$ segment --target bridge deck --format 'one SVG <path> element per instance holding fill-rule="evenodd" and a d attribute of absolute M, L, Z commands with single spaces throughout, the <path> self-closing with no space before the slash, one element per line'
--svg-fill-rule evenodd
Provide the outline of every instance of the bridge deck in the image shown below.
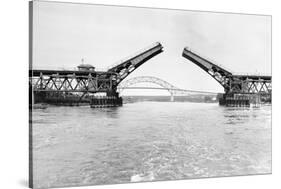
<path fill-rule="evenodd" d="M 159 90 L 166 90 L 176 92 L 194 93 L 207 94 L 217 95 L 219 93 L 217 92 L 210 92 L 206 91 L 192 90 L 183 89 L 175 88 L 170 88 L 154 87 L 125 87 L 120 89 L 123 89 L 121 90 L 128 89 L 137 89 L 154 90 L 152 89 Z"/>
<path fill-rule="evenodd" d="M 115 72 L 119 74 L 117 81 L 118 84 L 123 80 L 131 73 L 140 66 L 147 61 L 157 55 L 163 52 L 163 46 L 158 41 L 147 48 L 143 49 L 140 51 L 129 57 L 125 58 L 125 59 L 120 61 L 109 68 L 108 71 Z"/>
<path fill-rule="evenodd" d="M 237 78 L 246 79 L 251 79 L 256 80 L 260 79 L 267 80 L 271 80 L 271 76 L 267 75 L 248 74 L 236 74 L 231 72 L 227 69 L 222 67 L 222 65 L 220 65 L 213 63 L 200 55 L 197 55 L 199 54 L 192 51 L 188 48 L 186 47 L 183 52 L 183 56 L 191 61 L 201 68 L 207 72 L 208 72 L 211 70 L 213 70 L 219 72 L 221 75 L 226 76 L 232 76 Z"/>
<path fill-rule="evenodd" d="M 249 79 L 254 80 L 262 80 L 271 81 L 272 77 L 267 75 L 233 75 L 233 77 L 235 77 L 239 78 L 243 80 Z"/>
<path fill-rule="evenodd" d="M 77 76 L 88 76 L 90 73 L 92 76 L 99 75 L 112 75 L 117 73 L 111 72 L 104 72 L 88 71 L 69 70 L 29 70 L 29 77 L 38 76 L 40 76 L 40 74 L 47 75 L 53 75 L 57 74 L 62 75 L 71 75 L 75 74 Z"/>

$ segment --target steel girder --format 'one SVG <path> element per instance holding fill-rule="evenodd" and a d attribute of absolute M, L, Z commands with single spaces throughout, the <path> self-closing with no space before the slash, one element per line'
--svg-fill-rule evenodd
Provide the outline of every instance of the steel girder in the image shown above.
<path fill-rule="evenodd" d="M 113 90 L 113 86 L 116 82 L 116 75 L 114 74 L 108 76 L 108 73 L 100 74 L 96 74 L 89 73 L 86 75 L 81 75 L 77 76 L 75 73 L 71 74 L 63 75 L 65 74 L 55 74 L 54 70 L 54 74 L 48 75 L 50 74 L 43 74 L 45 73 L 41 71 L 40 76 L 36 76 L 30 77 L 29 76 L 30 82 L 31 87 L 32 85 L 33 91 L 44 91 L 67 92 L 81 92 L 85 93 L 89 92 L 93 93 L 100 92 L 106 92 L 111 91 Z"/>
<path fill-rule="evenodd" d="M 271 93 L 272 89 L 271 82 L 271 80 L 263 79 L 262 78 L 256 79 L 251 79 L 251 76 L 247 77 L 246 79 L 234 76 L 233 77 L 230 81 L 230 88 L 229 92 L 232 93 L 250 93 L 248 94 L 255 93 Z"/>
<path fill-rule="evenodd" d="M 163 46 L 158 42 L 148 47 L 125 59 L 120 61 L 109 68 L 107 72 L 76 71 L 66 70 L 29 70 L 29 74 L 30 84 L 34 91 L 45 91 L 68 92 L 81 92 L 85 93 L 90 92 L 94 93 L 97 92 L 109 92 L 116 91 L 117 85 L 131 73 L 145 62 L 163 51 Z"/>
<path fill-rule="evenodd" d="M 271 76 L 249 75 L 234 75 L 229 71 L 221 66 L 215 64 L 203 57 L 198 55 L 198 53 L 193 52 L 189 49 L 188 48 L 184 48 L 182 56 L 194 63 L 210 75 L 223 86 L 226 94 L 229 93 L 249 93 L 247 94 L 256 93 L 271 93 Z"/>
<path fill-rule="evenodd" d="M 145 62 L 163 51 L 163 46 L 158 41 L 150 46 L 140 51 L 129 57 L 125 58 L 125 59 L 118 62 L 109 68 L 108 69 L 109 72 L 113 72 L 118 74 L 117 80 L 117 84 L 116 86 L 131 73 Z"/>

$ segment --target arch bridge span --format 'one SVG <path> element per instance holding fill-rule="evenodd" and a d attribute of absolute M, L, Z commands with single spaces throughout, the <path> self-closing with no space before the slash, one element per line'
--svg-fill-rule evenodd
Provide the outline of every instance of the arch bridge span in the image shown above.
<path fill-rule="evenodd" d="M 137 76 L 139 77 L 134 77 L 125 81 L 121 82 L 119 86 L 118 85 L 118 90 L 121 94 L 125 89 L 150 89 L 163 90 L 167 90 L 170 94 L 170 100 L 173 101 L 174 101 L 174 96 L 177 95 L 187 95 L 192 93 L 203 94 L 210 94 L 215 95 L 218 93 L 214 92 L 210 92 L 194 90 L 181 89 L 175 86 L 164 80 L 157 77 L 149 76 Z M 152 83 L 157 85 L 160 87 L 132 87 L 130 86 L 134 85 L 140 83 Z"/>

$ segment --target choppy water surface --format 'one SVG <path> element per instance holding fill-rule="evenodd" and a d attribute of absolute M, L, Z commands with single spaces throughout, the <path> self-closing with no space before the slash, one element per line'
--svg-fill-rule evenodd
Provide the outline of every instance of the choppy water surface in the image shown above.
<path fill-rule="evenodd" d="M 126 104 L 122 107 L 102 109 L 92 109 L 88 107 L 51 107 L 34 110 L 33 117 L 34 187 L 46 187 L 122 183 L 131 182 L 178 179 L 254 174 L 271 173 L 271 106 L 262 106 L 258 108 L 231 108 L 221 107 L 216 104 L 163 102 L 139 102 L 141 103 Z"/>

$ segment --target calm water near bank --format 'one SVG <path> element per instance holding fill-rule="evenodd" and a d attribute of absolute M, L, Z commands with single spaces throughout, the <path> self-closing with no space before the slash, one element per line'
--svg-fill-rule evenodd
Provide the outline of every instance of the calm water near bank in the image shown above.
<path fill-rule="evenodd" d="M 121 107 L 98 109 L 93 109 L 87 106 L 83 107 L 63 107 L 51 106 L 45 109 L 34 109 L 33 114 L 33 145 L 34 167 L 34 186 L 39 188 L 46 187 L 120 183 L 146 181 L 181 179 L 238 175 L 271 173 L 271 106 L 263 106 L 256 108 L 230 108 L 218 106 L 217 104 L 180 102 L 139 102 L 137 103 L 125 104 Z"/>

